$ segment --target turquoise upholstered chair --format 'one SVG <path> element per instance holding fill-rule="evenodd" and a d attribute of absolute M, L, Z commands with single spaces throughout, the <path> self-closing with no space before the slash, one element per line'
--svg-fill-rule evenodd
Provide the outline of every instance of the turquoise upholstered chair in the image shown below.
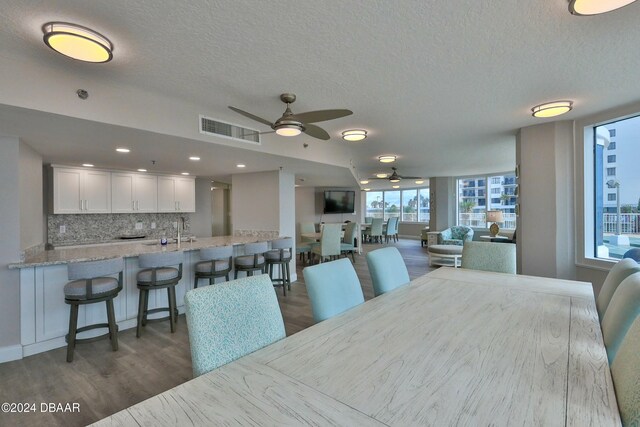
<path fill-rule="evenodd" d="M 359 223 L 349 222 L 345 228 L 344 236 L 341 245 L 341 253 L 351 253 L 352 259 L 355 263 L 355 255 L 356 247 L 354 243 L 358 236 L 358 231 L 360 228 Z"/>
<path fill-rule="evenodd" d="M 495 272 L 516 274 L 516 246 L 496 243 L 468 241 L 464 243 L 462 254 L 462 268 Z"/>
<path fill-rule="evenodd" d="M 300 223 L 300 234 L 315 234 L 316 232 L 315 224 L 313 223 Z M 311 242 L 315 242 L 315 238 L 302 236 L 300 241 L 309 243 Z"/>
<path fill-rule="evenodd" d="M 406 266 L 400 253 L 396 247 L 387 247 L 369 252 L 366 256 L 368 266 L 372 281 L 375 297 L 401 286 L 408 284 L 410 280 Z"/>
<path fill-rule="evenodd" d="M 390 217 L 388 220 L 386 230 L 384 230 L 385 242 L 385 243 L 389 243 L 390 237 L 393 241 L 397 241 L 398 217 Z"/>
<path fill-rule="evenodd" d="M 620 347 L 617 355 L 611 367 L 611 371 L 614 384 L 617 401 L 623 425 L 626 426 L 636 426 L 640 425 L 640 316 L 633 323 L 629 329 Z"/>
<path fill-rule="evenodd" d="M 239 279 L 189 291 L 184 295 L 194 377 L 201 375 L 279 340 L 285 337 L 284 323 L 272 283 L 267 274 Z"/>
<path fill-rule="evenodd" d="M 382 242 L 384 220 L 381 218 L 373 218 L 371 223 L 371 227 L 365 231 L 364 236 L 370 241 L 374 240 Z"/>
<path fill-rule="evenodd" d="M 315 244 L 311 245 L 311 252 L 312 256 L 317 254 L 320 258 L 320 262 L 322 262 L 324 258 L 331 257 L 339 257 L 341 253 L 341 237 L 342 231 L 341 224 L 324 224 L 319 244 Z"/>
<path fill-rule="evenodd" d="M 632 274 L 640 271 L 640 265 L 632 259 L 622 259 L 613 266 L 609 272 L 601 289 L 596 300 L 596 305 L 600 320 L 602 321 L 608 306 L 616 290 L 622 281 Z"/>
<path fill-rule="evenodd" d="M 465 242 L 472 241 L 474 233 L 473 229 L 465 226 L 456 226 L 443 230 L 438 236 L 438 244 L 453 245 L 457 245 L 462 246 Z"/>
<path fill-rule="evenodd" d="M 352 264 L 348 259 L 344 258 L 339 260 L 304 268 L 303 273 L 309 298 L 311 302 L 314 320 L 318 322 L 328 319 L 364 302 L 364 297 L 360 283 Z"/>
<path fill-rule="evenodd" d="M 603 337 L 610 363 L 614 361 L 619 347 L 625 335 L 633 322 L 640 313 L 640 273 L 634 273 L 623 280 L 615 292 L 603 317 L 601 326 Z"/>

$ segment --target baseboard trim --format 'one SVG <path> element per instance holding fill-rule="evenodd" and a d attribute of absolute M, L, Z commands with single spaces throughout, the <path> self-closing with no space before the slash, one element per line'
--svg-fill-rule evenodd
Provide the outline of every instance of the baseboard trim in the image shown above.
<path fill-rule="evenodd" d="M 23 349 L 21 345 L 18 344 L 9 346 L 0 347 L 0 363 L 12 361 L 22 359 L 23 355 Z"/>
<path fill-rule="evenodd" d="M 421 237 L 413 235 L 399 235 L 399 238 L 407 239 L 412 240 L 421 240 Z"/>

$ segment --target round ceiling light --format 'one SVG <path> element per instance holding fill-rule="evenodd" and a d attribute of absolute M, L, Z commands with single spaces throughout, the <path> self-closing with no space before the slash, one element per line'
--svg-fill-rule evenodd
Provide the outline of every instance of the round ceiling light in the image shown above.
<path fill-rule="evenodd" d="M 398 185 L 393 185 L 392 188 L 397 189 L 401 187 Z"/>
<path fill-rule="evenodd" d="M 362 180 L 361 179 L 360 184 L 367 184 L 370 182 L 367 180 Z"/>
<path fill-rule="evenodd" d="M 244 164 L 237 164 L 237 166 L 236 164 L 237 168 L 244 168 L 247 166 Z"/>
<path fill-rule="evenodd" d="M 379 173 L 375 175 L 377 176 L 375 177 L 380 178 L 385 178 L 389 175 L 385 173 Z"/>
<path fill-rule="evenodd" d="M 415 184 L 422 184 L 426 181 L 422 180 L 417 180 L 416 179 Z"/>
<path fill-rule="evenodd" d="M 201 158 L 197 156 L 191 156 L 190 155 L 189 160 L 195 161 L 199 161 Z"/>
<path fill-rule="evenodd" d="M 44 33 L 43 39 L 45 44 L 52 49 L 61 54 L 74 59 L 87 62 L 98 63 L 102 63 L 110 61 L 113 57 L 112 53 L 113 47 L 112 43 L 105 37 L 98 33 L 88 28 L 74 24 L 59 22 L 50 22 L 43 25 L 42 29 Z"/>
<path fill-rule="evenodd" d="M 621 8 L 634 2 L 636 0 L 570 0 L 569 11 L 574 15 L 585 16 L 601 14 Z"/>
<path fill-rule="evenodd" d="M 120 148 L 116 148 L 117 153 L 118 152 L 125 153 L 129 153 L 130 151 L 130 149 L 122 147 L 118 147 Z"/>
<path fill-rule="evenodd" d="M 547 103 L 536 106 L 531 109 L 533 117 L 545 118 L 554 117 L 566 113 L 572 110 L 573 101 L 555 101 L 553 102 Z"/>
<path fill-rule="evenodd" d="M 280 135 L 281 136 L 296 136 L 301 134 L 302 130 L 299 125 L 295 124 L 283 124 L 278 126 L 277 126 L 275 130 L 276 134 Z"/>
<path fill-rule="evenodd" d="M 390 155 L 387 155 L 383 156 L 379 156 L 378 158 L 379 162 L 384 163 L 391 163 L 396 161 L 397 157 L 397 156 Z"/>
<path fill-rule="evenodd" d="M 364 188 L 364 191 L 369 191 L 372 189 L 368 188 Z"/>
<path fill-rule="evenodd" d="M 137 169 L 138 172 L 147 172 L 147 169 L 141 168 Z"/>
<path fill-rule="evenodd" d="M 347 130 L 342 132 L 342 138 L 347 141 L 360 141 L 366 138 L 367 136 L 367 131 L 365 130 L 359 129 L 355 129 L 353 130 Z"/>

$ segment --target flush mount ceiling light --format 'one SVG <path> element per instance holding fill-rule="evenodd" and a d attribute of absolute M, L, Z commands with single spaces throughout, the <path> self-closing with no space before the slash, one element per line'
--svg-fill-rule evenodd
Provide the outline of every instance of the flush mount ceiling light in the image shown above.
<path fill-rule="evenodd" d="M 244 164 L 237 164 L 237 167 L 240 168 L 244 168 L 247 166 Z"/>
<path fill-rule="evenodd" d="M 189 160 L 195 161 L 199 161 L 200 159 L 200 157 L 196 156 L 191 156 L 190 155 Z"/>
<path fill-rule="evenodd" d="M 422 180 L 417 180 L 416 179 L 415 184 L 422 184 L 426 181 Z"/>
<path fill-rule="evenodd" d="M 595 15 L 604 13 L 618 9 L 634 2 L 636 0 L 570 0 L 569 6 L 569 10 L 573 15 L 584 16 Z"/>
<path fill-rule="evenodd" d="M 118 148 L 116 148 L 117 153 L 118 152 L 125 153 L 129 153 L 130 151 L 130 149 L 122 147 Z"/>
<path fill-rule="evenodd" d="M 393 185 L 392 188 L 397 189 L 401 187 L 398 185 Z"/>
<path fill-rule="evenodd" d="M 396 161 L 397 157 L 397 156 L 390 155 L 387 155 L 383 156 L 379 156 L 378 158 L 379 162 L 384 163 L 391 163 Z"/>
<path fill-rule="evenodd" d="M 372 189 L 368 188 L 364 188 L 364 191 L 369 191 Z"/>
<path fill-rule="evenodd" d="M 367 130 L 355 129 L 353 130 L 347 130 L 343 132 L 342 133 L 342 138 L 347 141 L 352 141 L 352 142 L 364 140 L 367 136 Z"/>
<path fill-rule="evenodd" d="M 136 170 L 139 172 L 147 172 L 147 169 L 140 168 Z"/>
<path fill-rule="evenodd" d="M 189 173 L 187 172 L 183 172 L 180 174 L 187 176 L 185 175 L 189 175 Z"/>
<path fill-rule="evenodd" d="M 377 176 L 375 177 L 380 178 L 385 178 L 389 175 L 385 173 L 379 173 L 375 175 Z"/>
<path fill-rule="evenodd" d="M 573 101 L 555 101 L 536 106 L 531 109 L 533 117 L 545 118 L 554 117 L 566 113 L 572 110 Z"/>
<path fill-rule="evenodd" d="M 88 28 L 74 24 L 59 22 L 50 22 L 43 25 L 42 29 L 44 33 L 43 39 L 45 44 L 52 49 L 61 54 L 74 59 L 87 62 L 98 63 L 102 63 L 110 61 L 113 57 L 112 53 L 113 47 L 112 43 L 105 37 L 98 33 Z"/>
<path fill-rule="evenodd" d="M 367 180 L 362 180 L 361 179 L 360 184 L 367 184 L 370 182 Z"/>
<path fill-rule="evenodd" d="M 94 165 L 89 163 L 83 163 L 82 166 L 87 167 L 94 167 Z"/>

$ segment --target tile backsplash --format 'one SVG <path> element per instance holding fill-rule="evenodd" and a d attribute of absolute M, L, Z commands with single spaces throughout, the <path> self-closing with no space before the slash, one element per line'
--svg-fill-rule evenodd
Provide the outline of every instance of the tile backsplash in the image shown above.
<path fill-rule="evenodd" d="M 134 214 L 66 214 L 48 215 L 47 224 L 48 244 L 55 246 L 106 242 L 118 239 L 122 236 L 134 236 L 143 235 L 147 238 L 160 238 L 164 235 L 169 238 L 176 236 L 177 231 L 174 227 L 175 222 L 181 223 L 181 217 L 185 222 L 185 228 L 181 235 L 190 236 L 190 219 L 189 214 L 179 213 L 136 213 Z M 142 229 L 136 229 L 136 223 L 142 223 Z M 155 222 L 155 230 L 151 227 Z M 65 233 L 60 232 L 62 227 Z"/>

